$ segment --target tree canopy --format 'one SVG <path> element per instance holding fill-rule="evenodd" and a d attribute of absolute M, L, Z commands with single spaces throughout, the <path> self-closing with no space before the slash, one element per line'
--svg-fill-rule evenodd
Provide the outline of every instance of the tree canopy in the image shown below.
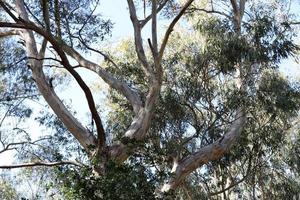
<path fill-rule="evenodd" d="M 0 86 L 1 93 L 0 154 L 15 150 L 16 163 L 0 166 L 1 169 L 30 168 L 25 172 L 36 179 L 40 178 L 43 188 L 35 198 L 58 199 L 291 199 L 299 197 L 300 190 L 299 163 L 300 136 L 298 130 L 298 116 L 300 105 L 300 85 L 297 79 L 289 79 L 280 69 L 283 60 L 296 59 L 299 52 L 297 41 L 299 31 L 297 17 L 293 12 L 294 2 L 282 0 L 263 1 L 255 0 L 215 0 L 211 1 L 189 0 L 184 1 L 168 0 L 135 1 L 127 0 L 128 16 L 132 23 L 133 36 L 105 46 L 112 39 L 114 22 L 100 14 L 101 1 L 23 0 L 8 1 L 0 0 L 0 71 L 2 75 Z M 18 195 L 16 190 L 10 186 L 18 183 L 0 182 L 0 195 L 6 195 L 8 199 Z M 85 116 L 81 116 L 83 106 L 72 103 L 72 99 L 83 99 L 86 104 Z M 66 98 L 66 93 L 76 86 L 82 92 Z M 37 124 L 41 133 L 23 124 Z M 161 21 L 168 26 L 159 26 Z"/>

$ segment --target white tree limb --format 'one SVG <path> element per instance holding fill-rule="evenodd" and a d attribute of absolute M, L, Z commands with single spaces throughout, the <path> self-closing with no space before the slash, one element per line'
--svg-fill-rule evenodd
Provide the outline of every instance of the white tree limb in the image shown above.
<path fill-rule="evenodd" d="M 74 117 L 67 109 L 51 87 L 50 87 L 48 82 L 42 69 L 42 61 L 38 60 L 29 60 L 33 75 L 33 76 L 42 95 L 58 117 L 65 125 L 68 129 L 87 151 L 90 145 L 95 145 L 95 140 L 94 136 L 85 129 Z M 7 27 L 24 28 L 21 32 L 21 36 L 24 40 L 26 44 L 26 52 L 29 57 L 37 57 L 38 59 L 39 54 L 38 54 L 36 42 L 33 34 L 31 30 L 28 30 L 23 26 L 19 24 L 14 24 L 2 22 L 0 26 L 3 27 Z M 17 11 L 22 19 L 28 21 L 28 16 L 25 9 L 23 0 L 16 0 L 16 7 Z"/>
<path fill-rule="evenodd" d="M 227 133 L 222 137 L 215 142 L 202 148 L 188 156 L 179 161 L 173 169 L 174 177 L 160 189 L 163 192 L 168 192 L 168 191 L 176 188 L 186 176 L 188 176 L 191 172 L 205 164 L 211 161 L 218 159 L 224 155 L 225 153 L 229 151 L 231 147 L 235 142 L 240 135 L 246 122 L 245 112 L 242 108 L 238 108 L 236 115 L 235 120 L 230 127 Z"/>

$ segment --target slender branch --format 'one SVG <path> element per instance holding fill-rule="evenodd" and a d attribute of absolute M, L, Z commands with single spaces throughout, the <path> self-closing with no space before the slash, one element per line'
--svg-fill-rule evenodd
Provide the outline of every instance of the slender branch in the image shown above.
<path fill-rule="evenodd" d="M 194 0 L 188 0 L 181 9 L 179 13 L 173 20 L 166 31 L 166 32 L 162 41 L 162 43 L 159 52 L 158 57 L 158 61 L 160 62 L 163 56 L 164 51 L 166 47 L 167 43 L 171 33 L 172 32 L 174 27 L 179 20 L 183 15 L 188 8 Z"/>
<path fill-rule="evenodd" d="M 155 61 L 157 56 L 158 51 L 157 36 L 157 4 L 156 0 L 152 0 L 152 39 L 153 55 Z"/>
<path fill-rule="evenodd" d="M 155 79 L 153 70 L 149 64 L 144 50 L 141 32 L 141 28 L 142 28 L 139 22 L 136 12 L 136 9 L 133 0 L 127 0 L 130 14 L 130 18 L 132 22 L 134 30 L 134 35 L 136 52 L 139 59 L 143 67 L 142 68 L 147 77 L 151 80 L 153 80 Z"/>
<path fill-rule="evenodd" d="M 61 33 L 60 15 L 59 6 L 59 2 L 58 0 L 54 0 L 54 14 L 56 27 L 56 31 L 57 37 L 61 39 L 62 34 Z"/>
<path fill-rule="evenodd" d="M 8 5 L 8 7 L 6 2 L 3 2 L 3 0 L 0 0 L 0 5 L 4 10 L 13 20 L 17 22 L 19 19 L 10 11 L 9 7 L 12 7 Z"/>
<path fill-rule="evenodd" d="M 142 103 L 140 97 L 133 91 L 128 87 L 128 85 L 121 81 L 115 78 L 115 77 L 100 66 L 88 60 L 81 56 L 81 54 L 79 53 L 71 47 L 64 43 L 61 43 L 62 47 L 65 52 L 74 59 L 82 66 L 96 73 L 109 85 L 124 95 L 131 104 L 135 113 L 138 113 L 142 105 Z"/>
<path fill-rule="evenodd" d="M 5 165 L 0 165 L 0 169 L 13 169 L 20 168 L 33 167 L 42 166 L 49 167 L 53 167 L 63 165 L 73 165 L 81 167 L 85 166 L 80 163 L 73 161 L 60 161 L 58 162 L 39 162 L 25 163 L 21 164 Z"/>
<path fill-rule="evenodd" d="M 16 142 L 10 143 L 5 146 L 0 152 L 0 154 L 6 151 L 16 149 L 18 148 L 13 146 L 16 146 L 28 144 L 31 145 L 37 145 L 36 143 L 44 140 L 51 139 L 49 138 L 42 138 L 35 141 L 31 142 L 30 141 Z"/>
<path fill-rule="evenodd" d="M 104 57 L 104 60 L 110 62 L 115 68 L 119 69 L 118 65 L 106 54 L 99 50 L 91 47 L 85 42 L 84 41 L 80 35 L 79 38 L 78 38 L 83 45 L 88 49 L 97 53 Z"/>
<path fill-rule="evenodd" d="M 24 2 L 24 5 L 27 11 L 34 19 L 40 26 L 43 26 L 43 23 L 38 19 L 34 13 L 32 13 L 28 5 Z"/>
<path fill-rule="evenodd" d="M 249 177 L 252 164 L 252 157 L 251 154 L 248 162 L 248 165 L 246 173 L 247 174 L 243 176 L 240 180 L 233 183 L 227 187 L 219 191 L 210 193 L 209 194 L 210 197 L 213 196 L 223 193 L 228 190 L 243 182 L 245 179 Z"/>
<path fill-rule="evenodd" d="M 152 14 L 151 14 L 147 16 L 144 20 L 140 21 L 141 28 L 145 26 L 152 18 Z M 164 7 L 169 0 L 164 0 L 158 7 L 156 11 L 156 13 L 159 13 Z"/>
<path fill-rule="evenodd" d="M 7 30 L 9 31 L 1 32 L 0 33 L 0 38 L 11 36 L 18 35 L 20 34 L 19 31 L 15 30 Z"/>
<path fill-rule="evenodd" d="M 35 58 L 37 57 L 26 57 L 27 59 L 31 59 L 40 61 L 45 60 L 51 60 L 61 63 L 62 61 L 55 58 L 49 57 Z"/>
<path fill-rule="evenodd" d="M 228 19 L 232 18 L 231 16 L 223 12 L 215 10 L 211 9 L 213 10 L 207 10 L 207 9 L 192 7 L 194 8 L 190 8 L 186 11 L 191 12 L 197 11 L 204 12 L 210 14 L 217 14 L 227 17 L 225 18 L 230 18 Z"/>
<path fill-rule="evenodd" d="M 293 22 L 288 23 L 291 25 L 300 25 L 300 20 L 299 22 L 297 21 L 295 21 Z"/>
<path fill-rule="evenodd" d="M 19 106 L 25 99 L 25 98 L 21 99 L 20 101 L 14 105 L 9 106 L 8 110 L 6 111 L 3 117 L 0 122 L 0 127 L 1 127 L 5 119 L 10 113 L 10 112 Z"/>

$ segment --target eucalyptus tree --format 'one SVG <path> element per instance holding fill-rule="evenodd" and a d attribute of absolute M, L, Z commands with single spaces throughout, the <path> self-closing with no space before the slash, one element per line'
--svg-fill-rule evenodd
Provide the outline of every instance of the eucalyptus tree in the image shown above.
<path fill-rule="evenodd" d="M 10 168 L 42 165 L 53 166 L 69 164 L 78 166 L 89 165 L 93 170 L 78 173 L 60 166 L 59 171 L 70 175 L 71 181 L 66 181 L 65 186 L 73 187 L 74 191 L 88 195 L 93 191 L 94 198 L 121 198 L 122 192 L 109 193 L 118 181 L 121 189 L 135 190 L 130 199 L 150 199 L 155 197 L 147 191 L 154 191 L 158 194 L 185 187 L 186 183 L 191 184 L 193 190 L 202 177 L 205 188 L 203 192 L 210 196 L 222 194 L 225 199 L 230 197 L 227 191 L 247 179 L 250 172 L 258 167 L 267 154 L 273 154 L 284 142 L 284 133 L 290 129 L 290 122 L 299 109 L 299 93 L 297 84 L 289 82 L 278 74 L 278 66 L 281 60 L 295 54 L 298 47 L 293 42 L 294 35 L 291 16 L 278 10 L 280 2 L 265 2 L 240 0 L 200 2 L 191 0 L 183 2 L 167 0 L 137 1 L 127 0 L 129 14 L 134 33 L 131 41 L 125 42 L 124 51 L 111 50 L 105 51 L 93 48 L 108 36 L 113 24 L 96 14 L 99 1 L 73 1 L 18 0 L 0 2 L 5 17 L 0 23 L 0 37 L 17 37 L 20 41 L 9 39 L 19 53 L 10 56 L 22 60 L 15 65 L 14 76 L 18 77 L 21 70 L 27 79 L 21 83 L 31 84 L 26 94 L 37 92 L 43 97 L 57 118 L 38 118 L 47 122 L 49 129 L 53 126 L 57 127 L 59 133 L 66 132 L 71 134 L 83 149 L 88 161 L 84 163 L 63 160 L 55 156 L 50 159 L 56 161 L 50 163 L 42 161 L 1 167 Z M 62 68 L 74 79 L 84 93 L 92 120 L 92 124 L 82 124 L 70 108 L 57 94 L 55 87 L 64 82 L 57 82 L 53 86 L 53 67 Z M 102 102 L 96 102 L 91 89 L 76 68 L 83 68 L 95 73 L 108 85 L 110 93 L 108 97 L 111 103 L 109 108 Z M 86 51 L 92 51 L 103 58 L 103 63 L 97 63 L 85 58 Z M 160 17 L 169 22 L 162 37 L 158 37 L 158 21 Z M 110 112 L 106 119 L 100 118 L 99 109 L 106 109 Z M 150 26 L 149 38 L 144 38 L 142 32 L 146 26 Z M 252 189 L 256 187 L 257 177 L 253 175 Z M 147 188 L 142 195 L 137 188 Z M 8 80 L 12 84 L 20 78 Z M 118 174 L 119 178 L 113 178 L 112 174 Z M 57 150 L 46 152 L 56 154 Z M 230 175 L 236 171 L 236 178 Z M 134 184 L 127 184 L 131 178 Z M 65 191 L 72 199 L 72 194 Z M 260 195 L 266 191 L 259 191 Z"/>

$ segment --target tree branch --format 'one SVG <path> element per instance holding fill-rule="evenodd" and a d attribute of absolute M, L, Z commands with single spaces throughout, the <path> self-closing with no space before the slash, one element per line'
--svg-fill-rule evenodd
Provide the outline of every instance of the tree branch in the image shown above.
<path fill-rule="evenodd" d="M 42 61 L 32 60 L 31 59 L 30 63 L 34 78 L 37 83 L 39 90 L 47 102 L 56 114 L 61 121 L 65 124 L 68 129 L 75 137 L 85 149 L 89 152 L 89 145 L 95 145 L 95 140 L 94 136 L 77 121 L 64 105 L 54 91 L 48 84 L 46 80 L 45 75 L 42 70 Z M 17 23 L 0 22 L 0 27 L 8 27 L 24 29 L 21 36 L 23 37 L 26 42 L 26 49 L 28 57 L 37 57 L 38 55 L 36 44 L 33 34 L 30 30 L 34 30 L 45 37 L 50 33 L 46 33 L 41 29 L 28 21 L 28 17 L 25 10 L 24 6 L 23 1 L 19 0 L 15 2 L 17 7 L 21 18 L 11 17 L 17 19 Z M 2 2 L 1 6 L 5 8 L 6 11 L 11 13 Z"/>
<path fill-rule="evenodd" d="M 11 9 L 11 7 L 9 4 L 8 7 L 6 2 L 3 2 L 3 0 L 0 0 L 0 5 L 4 10 L 13 20 L 17 22 L 19 19 L 10 11 L 9 6 Z"/>
<path fill-rule="evenodd" d="M 38 27 L 33 23 L 29 21 L 24 8 L 24 2 L 22 1 L 23 2 L 19 2 L 19 9 L 25 20 L 21 23 L 25 25 L 25 28 L 32 30 L 40 34 L 50 42 L 55 50 L 61 58 L 61 63 L 69 72 L 75 79 L 85 94 L 88 104 L 90 110 L 92 115 L 93 119 L 95 122 L 97 129 L 98 137 L 98 141 L 99 147 L 104 147 L 106 143 L 106 138 L 104 129 L 99 115 L 98 114 L 92 94 L 89 88 L 86 84 L 82 79 L 80 75 L 76 72 L 70 64 L 65 54 L 62 50 L 60 46 L 60 43 L 55 40 L 50 33 L 47 32 Z M 39 55 L 36 52 L 35 55 Z M 37 52 L 36 48 L 34 51 Z M 35 42 L 34 40 L 33 43 Z"/>
<path fill-rule="evenodd" d="M 153 70 L 149 64 L 144 50 L 141 32 L 141 26 L 136 13 L 136 9 L 133 0 L 127 0 L 130 14 L 130 18 L 132 22 L 134 30 L 134 35 L 136 52 L 140 61 L 142 65 L 142 68 L 144 72 L 149 79 L 150 81 L 155 79 Z"/>
<path fill-rule="evenodd" d="M 71 47 L 67 45 L 64 43 L 62 43 L 61 46 L 64 51 L 70 56 L 78 62 L 80 66 L 84 67 L 96 73 L 110 86 L 118 91 L 124 95 L 131 104 L 135 113 L 138 113 L 142 105 L 142 103 L 140 97 L 128 87 L 128 85 L 112 76 L 111 74 L 101 67 L 99 65 L 87 60 L 83 57 L 75 50 Z"/>
<path fill-rule="evenodd" d="M 73 165 L 81 167 L 85 166 L 80 163 L 73 161 L 60 161 L 58 162 L 49 162 L 51 163 L 44 162 L 40 162 L 26 163 L 22 164 L 6 165 L 0 165 L 0 169 L 13 169 L 20 168 L 33 167 L 42 166 L 49 167 L 53 167 L 63 165 Z"/>
<path fill-rule="evenodd" d="M 141 28 L 145 26 L 148 22 L 149 21 L 152 19 L 152 14 L 151 14 L 147 16 L 144 20 L 140 21 Z M 156 13 L 159 13 L 166 4 L 168 1 L 169 0 L 164 0 L 158 7 L 156 11 Z"/>
<path fill-rule="evenodd" d="M 166 192 L 170 190 L 175 189 L 186 176 L 196 169 L 210 161 L 218 159 L 228 152 L 231 147 L 237 139 L 241 133 L 243 129 L 244 125 L 246 121 L 245 111 L 240 107 L 237 111 L 235 119 L 228 131 L 223 137 L 219 139 L 215 142 L 202 148 L 196 152 L 184 158 L 174 165 L 173 168 L 174 178 L 170 180 L 170 182 L 164 185 L 161 190 L 162 192 Z"/>
<path fill-rule="evenodd" d="M 219 191 L 210 193 L 209 194 L 210 197 L 213 196 L 223 193 L 228 190 L 243 182 L 250 174 L 250 172 L 252 165 L 252 157 L 251 154 L 248 162 L 248 164 L 247 171 L 245 175 L 238 181 L 235 182 L 231 184 L 227 187 Z"/>
<path fill-rule="evenodd" d="M 179 13 L 173 20 L 166 31 L 166 32 L 162 41 L 162 42 L 158 55 L 158 61 L 160 62 L 163 56 L 164 51 L 166 47 L 167 43 L 171 33 L 172 32 L 174 27 L 179 20 L 183 15 L 187 9 L 191 4 L 194 0 L 188 0 L 181 9 Z"/>
<path fill-rule="evenodd" d="M 152 38 L 153 56 L 155 61 L 158 53 L 157 34 L 157 4 L 156 0 L 152 0 Z"/>
<path fill-rule="evenodd" d="M 231 17 L 231 16 L 223 12 L 215 10 L 207 10 L 202 8 L 198 8 L 194 7 L 195 8 L 190 8 L 186 11 L 192 12 L 197 11 L 204 12 L 210 14 L 218 14 L 224 16 L 225 16 L 225 17 L 230 19 Z"/>
<path fill-rule="evenodd" d="M 37 145 L 36 143 L 41 141 L 44 140 L 51 139 L 49 138 L 42 138 L 40 139 L 39 139 L 35 141 L 32 142 L 28 141 L 20 142 L 15 142 L 7 144 L 1 151 L 0 149 L 0 154 L 6 151 L 15 149 L 18 147 L 12 147 L 15 146 L 23 145 L 27 144 L 32 145 Z"/>
<path fill-rule="evenodd" d="M 20 34 L 19 31 L 15 30 L 6 30 L 8 31 L 0 32 L 0 38 L 11 36 L 18 35 Z"/>

